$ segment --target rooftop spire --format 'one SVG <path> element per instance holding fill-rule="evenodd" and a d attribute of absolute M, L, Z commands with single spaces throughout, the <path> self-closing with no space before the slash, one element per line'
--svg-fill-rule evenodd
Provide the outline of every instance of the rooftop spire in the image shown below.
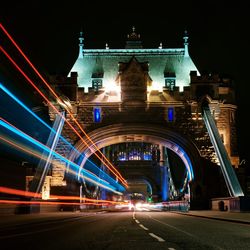
<path fill-rule="evenodd" d="M 184 32 L 183 40 L 184 38 L 184 56 L 187 57 L 189 56 L 188 47 L 188 43 L 189 45 L 188 41 L 188 37 L 189 39 L 188 34 L 186 29 Z"/>
<path fill-rule="evenodd" d="M 84 42 L 83 34 L 82 30 L 80 33 L 79 40 L 79 58 L 83 58 L 83 49 L 84 45 L 83 40 Z"/>
<path fill-rule="evenodd" d="M 127 37 L 128 38 L 126 44 L 125 48 L 128 49 L 141 49 L 142 47 L 142 43 L 140 39 L 140 34 L 137 34 L 135 30 L 136 30 L 134 26 L 132 28 L 132 33 L 128 34 Z"/>
<path fill-rule="evenodd" d="M 130 34 L 128 34 L 128 39 L 131 40 L 139 40 L 140 38 L 140 34 L 137 34 L 135 31 L 135 26 L 133 26 L 132 29 L 132 33 Z"/>

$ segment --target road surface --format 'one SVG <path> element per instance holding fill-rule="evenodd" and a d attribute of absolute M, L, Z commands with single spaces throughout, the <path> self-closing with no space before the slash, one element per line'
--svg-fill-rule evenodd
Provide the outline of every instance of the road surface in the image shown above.
<path fill-rule="evenodd" d="M 86 249 L 95 250 L 104 249 L 145 250 L 166 249 L 170 250 L 187 249 L 250 249 L 250 225 L 208 219 L 189 216 L 167 212 L 137 212 L 130 211 L 128 212 L 114 212 L 78 213 L 64 212 L 47 214 L 29 215 L 15 215 L 8 220 L 3 217 L 0 222 L 0 250 L 15 249 L 36 249 L 57 250 Z"/>

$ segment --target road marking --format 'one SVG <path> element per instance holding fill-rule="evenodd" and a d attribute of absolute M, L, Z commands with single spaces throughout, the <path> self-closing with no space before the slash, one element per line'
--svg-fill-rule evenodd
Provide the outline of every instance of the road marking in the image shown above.
<path fill-rule="evenodd" d="M 168 250 L 175 250 L 175 248 L 168 248 Z"/>
<path fill-rule="evenodd" d="M 135 219 L 135 210 L 133 213 L 133 219 Z"/>
<path fill-rule="evenodd" d="M 159 242 L 165 242 L 165 240 L 158 236 L 152 233 L 149 233 L 150 236 L 157 239 Z"/>
<path fill-rule="evenodd" d="M 180 229 L 176 227 L 171 225 L 158 220 L 149 215 L 148 215 L 151 219 L 156 221 L 164 225 L 174 229 L 187 235 L 191 237 L 198 238 L 196 236 Z"/>
<path fill-rule="evenodd" d="M 145 230 L 149 230 L 149 229 L 145 227 L 141 224 L 138 225 Z"/>
<path fill-rule="evenodd" d="M 135 222 L 139 224 L 140 222 L 139 221 L 135 219 Z"/>

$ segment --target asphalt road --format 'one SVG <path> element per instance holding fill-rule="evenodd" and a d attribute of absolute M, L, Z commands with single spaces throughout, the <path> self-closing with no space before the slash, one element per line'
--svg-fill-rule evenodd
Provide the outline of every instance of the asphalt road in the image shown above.
<path fill-rule="evenodd" d="M 165 249 L 171 250 L 178 249 L 250 249 L 250 225 L 208 219 L 189 216 L 166 212 L 135 212 L 89 213 L 64 213 L 41 215 L 16 215 L 11 219 L 7 220 L 3 218 L 0 222 L 0 250 L 15 249 L 31 249 L 41 250 L 39 249 L 54 250 L 89 249 L 93 250 L 106 249 L 146 250 Z"/>

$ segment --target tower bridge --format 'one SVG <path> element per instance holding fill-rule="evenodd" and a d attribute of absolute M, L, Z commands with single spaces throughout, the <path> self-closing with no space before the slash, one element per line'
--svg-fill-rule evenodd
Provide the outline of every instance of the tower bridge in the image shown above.
<path fill-rule="evenodd" d="M 133 175 L 136 182 L 149 182 L 157 201 L 184 198 L 187 194 L 192 204 L 207 204 L 208 200 L 214 197 L 230 196 L 243 196 L 242 192 L 233 169 L 238 167 L 237 143 L 235 121 L 236 104 L 231 80 L 216 74 L 210 74 L 200 75 L 188 52 L 188 34 L 184 34 L 184 48 L 171 48 L 143 49 L 140 37 L 134 30 L 128 36 L 128 40 L 124 49 L 84 49 L 83 34 L 80 34 L 79 55 L 67 77 L 59 76 L 52 76 L 50 80 L 55 90 L 62 96 L 63 102 L 53 102 L 60 109 L 70 111 L 81 125 L 93 142 L 129 181 L 130 189 L 133 184 Z M 85 167 L 86 161 L 97 149 L 93 146 L 88 147 L 73 133 L 66 124 L 62 131 L 63 136 L 67 138 L 77 150 L 85 155 L 80 164 L 81 168 Z M 222 146 L 220 150 L 215 150 L 216 146 L 211 141 L 212 132 L 207 127 L 204 121 L 203 110 L 203 103 L 206 102 L 212 118 L 216 125 L 213 129 L 217 130 L 217 144 L 220 140 Z M 172 176 L 177 175 L 178 169 L 174 162 L 169 162 L 168 155 L 169 150 L 180 158 L 185 169 L 181 176 L 183 185 L 177 189 L 174 184 Z M 143 151 L 138 156 L 138 150 L 147 144 L 151 145 L 148 151 L 149 158 L 145 160 L 142 155 Z M 219 155 L 221 150 L 227 155 L 228 170 L 221 170 L 223 163 Z M 60 186 L 65 176 L 57 178 L 54 171 L 54 186 Z M 69 158 L 74 161 L 79 157 L 75 152 L 67 152 Z M 49 107 L 49 112 L 52 122 L 55 118 L 55 111 Z M 126 159 L 118 158 L 123 153 L 127 154 Z M 154 152 L 153 148 L 157 148 L 156 157 L 152 159 Z M 63 144 L 59 143 L 56 150 L 61 150 Z M 65 118 L 72 122 L 68 112 Z M 123 147 L 128 147 L 123 152 L 119 151 Z M 216 187 L 211 184 L 218 180 Z M 131 162 L 128 157 L 133 158 L 137 159 Z M 234 175 L 232 185 L 230 175 Z M 127 149 L 134 143 L 134 148 Z M 221 178 L 220 170 L 225 177 Z M 144 184 L 144 189 L 147 188 L 148 184 Z M 90 139 L 83 137 L 86 142 Z"/>
<path fill-rule="evenodd" d="M 124 49 L 112 49 L 107 46 L 103 49 L 85 49 L 82 31 L 79 40 L 79 55 L 67 76 L 58 75 L 50 76 L 49 84 L 39 76 L 49 89 L 52 95 L 43 95 L 53 127 L 46 126 L 52 131 L 47 140 L 46 146 L 39 143 L 1 118 L 0 125 L 15 135 L 26 139 L 44 151 L 34 176 L 27 176 L 27 182 L 31 182 L 29 190 L 38 193 L 46 191 L 48 196 L 71 194 L 77 196 L 101 199 L 122 199 L 138 194 L 146 200 L 152 200 L 156 202 L 187 199 L 193 208 L 207 208 L 211 198 L 228 196 L 235 197 L 244 196 L 234 170 L 239 166 L 239 158 L 237 152 L 237 139 L 235 122 L 236 104 L 231 80 L 216 74 L 200 74 L 198 69 L 190 57 L 188 49 L 188 36 L 185 31 L 183 48 L 165 48 L 161 45 L 157 48 L 144 49 L 140 36 L 133 28 L 127 39 Z M 36 119 L 40 119 L 12 95 L 4 86 L 0 85 L 1 91 L 20 105 Z M 11 60 L 6 52 L 3 53 Z"/>

